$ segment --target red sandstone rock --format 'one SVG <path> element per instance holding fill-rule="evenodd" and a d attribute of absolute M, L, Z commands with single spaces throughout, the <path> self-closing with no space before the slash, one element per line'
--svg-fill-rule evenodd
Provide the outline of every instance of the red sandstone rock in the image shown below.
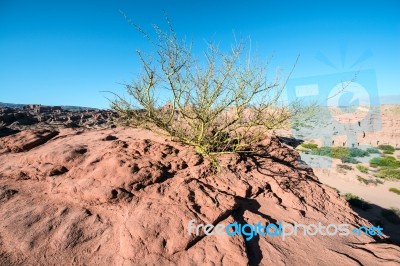
<path fill-rule="evenodd" d="M 58 135 L 57 131 L 41 129 L 37 130 L 29 130 L 21 132 L 20 133 L 3 138 L 0 139 L 0 149 L 7 149 L 13 152 L 24 152 L 43 144 L 54 137 Z"/>
<path fill-rule="evenodd" d="M 24 132 L 0 139 L 0 145 L 11 150 L 26 151 L 22 153 L 0 153 L 0 264 L 7 265 L 249 265 L 398 265 L 400 261 L 400 247 L 390 244 L 378 242 L 371 237 L 352 235 L 346 237 L 334 236 L 292 236 L 283 241 L 280 237 L 256 237 L 247 243 L 242 236 L 203 236 L 187 235 L 188 220 L 196 219 L 198 223 L 262 223 L 283 222 L 337 224 L 344 223 L 370 226 L 369 222 L 359 217 L 333 189 L 319 183 L 311 170 L 298 167 L 296 152 L 283 145 L 275 138 L 271 137 L 259 146 L 260 156 L 250 156 L 242 158 L 233 154 L 221 157 L 221 173 L 215 175 L 209 162 L 196 155 L 193 149 L 161 138 L 146 130 L 118 129 L 84 131 L 62 130 L 58 136 L 47 142 L 36 140 L 45 138 L 49 140 L 52 133 Z"/>

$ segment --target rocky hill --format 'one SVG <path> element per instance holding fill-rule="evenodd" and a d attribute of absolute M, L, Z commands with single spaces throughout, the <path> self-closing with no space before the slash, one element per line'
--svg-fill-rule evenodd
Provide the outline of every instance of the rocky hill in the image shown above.
<path fill-rule="evenodd" d="M 400 265 L 400 247 L 389 243 L 386 237 L 368 236 L 361 234 L 323 236 L 318 234 L 314 236 L 294 235 L 286 238 L 256 235 L 249 241 L 243 236 L 188 234 L 188 222 L 194 218 L 197 224 L 237 223 L 242 224 L 294 223 L 311 224 L 349 224 L 354 227 L 371 225 L 368 221 L 359 217 L 339 195 L 336 191 L 320 183 L 312 170 L 299 164 L 297 152 L 272 136 L 259 145 L 258 155 L 250 156 L 227 155 L 220 159 L 221 171 L 216 173 L 208 161 L 196 154 L 192 148 L 176 143 L 145 130 L 118 128 L 104 129 L 66 128 L 26 130 L 0 139 L 0 265 L 333 265 Z"/>
<path fill-rule="evenodd" d="M 98 108 L 87 107 L 79 106 L 71 106 L 61 105 L 63 106 L 58 106 L 65 110 L 72 111 L 79 111 L 94 110 L 98 110 Z M 15 109 L 22 109 L 28 106 L 32 106 L 32 104 L 22 104 L 8 103 L 0 102 L 0 108 L 4 108 L 7 107 Z M 46 107 L 52 107 L 54 106 L 41 105 L 39 106 Z M 36 105 L 40 105 L 38 104 L 33 104 Z"/>
<path fill-rule="evenodd" d="M 43 106 L 39 105 L 13 105 L 13 107 L 6 106 L 0 107 L 0 136 L 5 136 L 10 132 L 28 129 L 46 128 L 47 129 L 63 127 L 107 128 L 111 126 L 116 115 L 113 111 L 96 109 L 86 109 L 82 107 Z"/>

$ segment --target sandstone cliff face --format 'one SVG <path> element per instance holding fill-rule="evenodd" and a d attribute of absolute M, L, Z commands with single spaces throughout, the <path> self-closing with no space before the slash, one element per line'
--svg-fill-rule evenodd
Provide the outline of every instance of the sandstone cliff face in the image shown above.
<path fill-rule="evenodd" d="M 246 242 L 243 236 L 202 236 L 188 235 L 187 227 L 189 220 L 196 219 L 196 224 L 241 223 L 275 223 L 279 221 L 288 223 L 319 224 L 336 224 L 347 223 L 357 227 L 362 225 L 370 226 L 369 222 L 357 216 L 343 199 L 332 189 L 320 183 L 311 170 L 300 166 L 297 162 L 298 153 L 271 137 L 259 146 L 261 156 L 242 157 L 230 155 L 222 158 L 220 174 L 215 174 L 208 162 L 196 154 L 192 148 L 175 143 L 144 130 L 116 128 L 99 130 L 85 130 L 63 129 L 58 132 L 40 131 L 23 131 L 15 135 L 0 138 L 0 265 L 230 265 L 400 265 L 400 248 L 365 235 L 333 236 L 291 236 L 284 240 L 279 237 L 257 236 Z"/>

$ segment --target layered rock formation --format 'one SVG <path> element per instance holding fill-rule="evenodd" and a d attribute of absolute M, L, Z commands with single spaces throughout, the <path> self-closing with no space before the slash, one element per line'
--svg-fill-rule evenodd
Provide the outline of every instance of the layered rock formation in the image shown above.
<path fill-rule="evenodd" d="M 400 265 L 400 247 L 389 243 L 383 238 L 351 234 L 347 236 L 305 236 L 301 234 L 285 238 L 256 236 L 248 242 L 244 236 L 212 236 L 188 234 L 188 222 L 194 218 L 197 224 L 237 223 L 242 224 L 273 223 L 277 222 L 311 224 L 349 224 L 355 227 L 363 225 L 370 226 L 369 222 L 359 217 L 334 190 L 320 183 L 311 170 L 298 164 L 296 151 L 281 143 L 274 137 L 267 139 L 258 147 L 260 155 L 246 156 L 227 155 L 220 159 L 221 171 L 216 173 L 208 161 L 196 154 L 192 148 L 178 144 L 145 130 L 135 129 L 116 128 L 97 130 L 72 129 L 23 131 L 14 135 L 0 138 L 0 264 L 17 265 L 240 265 Z"/>
<path fill-rule="evenodd" d="M 116 113 L 108 110 L 90 109 L 77 108 L 73 109 L 68 109 L 58 106 L 27 105 L 22 108 L 18 108 L 4 107 L 0 108 L 0 125 L 9 129 L 10 130 L 21 130 L 39 128 L 77 127 L 96 128 L 106 128 L 111 126 L 116 115 Z"/>

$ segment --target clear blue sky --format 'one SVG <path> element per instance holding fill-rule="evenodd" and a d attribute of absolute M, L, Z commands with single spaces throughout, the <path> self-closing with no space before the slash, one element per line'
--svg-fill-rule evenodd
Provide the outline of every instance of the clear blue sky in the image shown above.
<path fill-rule="evenodd" d="M 253 47 L 263 57 L 274 55 L 272 67 L 280 66 L 288 72 L 299 53 L 300 60 L 293 74 L 293 78 L 321 75 L 360 69 L 372 69 L 376 71 L 379 95 L 400 95 L 400 1 L 270 1 L 182 1 L 172 0 L 146 1 L 98 0 L 94 1 L 74 0 L 42 1 L 0 0 L 0 102 L 23 103 L 38 103 L 52 105 L 76 105 L 106 108 L 109 104 L 100 91 L 108 90 L 123 94 L 124 88 L 119 83 L 130 82 L 141 69 L 135 52 L 135 48 L 146 49 L 146 43 L 142 36 L 128 24 L 118 10 L 124 11 L 133 21 L 148 30 L 153 23 L 165 26 L 163 12 L 167 12 L 179 35 L 193 40 L 198 50 L 204 47 L 204 40 L 213 39 L 225 46 L 233 41 L 233 31 L 238 35 L 251 38 Z"/>

